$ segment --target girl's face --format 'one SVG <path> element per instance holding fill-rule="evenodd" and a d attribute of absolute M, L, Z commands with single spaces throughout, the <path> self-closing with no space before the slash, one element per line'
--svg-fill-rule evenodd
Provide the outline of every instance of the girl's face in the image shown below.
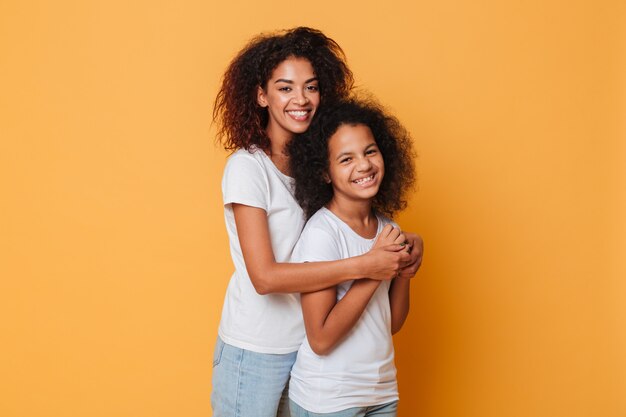
<path fill-rule="evenodd" d="M 318 81 L 311 64 L 307 59 L 290 57 L 277 66 L 264 88 L 258 87 L 257 100 L 259 105 L 268 109 L 269 119 L 266 129 L 269 138 L 273 140 L 282 139 L 289 140 L 294 134 L 304 132 L 308 129 L 312 118 L 320 102 L 320 97 Z"/>
<path fill-rule="evenodd" d="M 351 125 L 343 125 L 339 127 L 329 140 L 328 144 L 329 164 L 327 180 L 332 184 L 334 192 L 334 198 L 340 198 L 355 201 L 371 200 L 377 193 L 384 176 L 384 160 L 373 135 L 369 127 L 363 124 Z"/>

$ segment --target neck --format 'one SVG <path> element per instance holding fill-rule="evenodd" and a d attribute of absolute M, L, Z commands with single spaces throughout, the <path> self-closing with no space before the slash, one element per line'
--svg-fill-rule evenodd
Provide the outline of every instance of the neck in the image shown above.
<path fill-rule="evenodd" d="M 294 135 L 279 135 L 273 134 L 268 128 L 267 133 L 270 140 L 270 147 L 266 151 L 266 152 L 276 167 L 284 174 L 289 175 L 289 159 L 286 153 L 286 147 Z"/>
<path fill-rule="evenodd" d="M 279 142 L 273 139 L 270 139 L 270 146 L 267 153 L 273 156 L 275 156 L 274 155 L 278 157 L 284 155 L 285 155 L 286 146 L 288 142 Z"/>
<path fill-rule="evenodd" d="M 282 154 L 284 151 L 287 145 L 293 138 L 294 134 L 285 130 L 276 127 L 276 125 L 272 123 L 272 120 L 270 120 L 265 130 L 267 135 L 270 140 L 270 150 L 271 154 Z"/>
<path fill-rule="evenodd" d="M 340 196 L 334 195 L 332 199 L 327 205 L 326 207 L 359 234 L 359 230 L 368 230 L 372 225 L 372 221 L 376 222 L 376 217 L 372 210 L 372 200 L 350 200 Z"/>

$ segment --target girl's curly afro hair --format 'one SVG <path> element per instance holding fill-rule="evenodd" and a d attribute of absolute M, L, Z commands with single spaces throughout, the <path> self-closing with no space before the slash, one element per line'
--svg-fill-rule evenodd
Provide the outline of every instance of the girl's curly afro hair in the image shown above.
<path fill-rule="evenodd" d="M 254 145 L 262 149 L 269 149 L 270 143 L 265 131 L 268 120 L 268 111 L 257 104 L 257 91 L 259 86 L 264 89 L 274 69 L 289 57 L 304 58 L 310 62 L 319 81 L 320 95 L 322 103 L 331 102 L 345 97 L 349 94 L 354 82 L 352 73 L 347 66 L 344 52 L 334 40 L 324 35 L 321 31 L 305 27 L 298 27 L 293 29 L 271 34 L 263 34 L 252 39 L 231 62 L 224 74 L 222 84 L 215 100 L 213 112 L 213 121 L 218 123 L 217 141 L 227 150 L 247 149 Z"/>
<path fill-rule="evenodd" d="M 304 210 L 308 219 L 333 198 L 333 186 L 325 181 L 329 166 L 328 142 L 341 125 L 367 125 L 372 132 L 383 158 L 385 166 L 385 174 L 378 192 L 373 201 L 373 209 L 392 218 L 394 213 L 405 208 L 407 204 L 405 198 L 406 192 L 412 188 L 415 182 L 412 141 L 409 134 L 396 118 L 386 113 L 380 105 L 370 98 L 352 98 L 325 107 L 317 112 L 307 131 L 294 137 L 287 147 L 290 158 L 290 171 L 295 180 L 296 187 L 295 194 L 297 200 Z"/>

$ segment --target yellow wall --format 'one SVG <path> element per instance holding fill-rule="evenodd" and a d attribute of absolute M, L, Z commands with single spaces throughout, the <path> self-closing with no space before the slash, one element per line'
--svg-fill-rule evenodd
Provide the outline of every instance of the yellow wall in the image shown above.
<path fill-rule="evenodd" d="M 401 396 L 400 417 L 616 417 L 626 415 L 626 215 L 626 8 L 622 0 L 576 1 L 323 1 L 301 4 L 271 0 L 256 2 L 156 1 L 37 1 L 3 0 L 0 6 L 0 415 L 4 417 L 74 416 L 78 417 L 209 416 L 210 362 L 225 287 L 232 268 L 222 216 L 219 183 L 226 154 L 213 145 L 209 114 L 220 76 L 230 58 L 250 36 L 261 31 L 304 24 L 320 28 L 343 46 L 360 85 L 372 90 L 411 129 L 419 152 L 420 189 L 399 221 L 407 229 L 423 233 L 427 247 L 424 266 L 412 285 L 412 315 L 396 340 Z"/>

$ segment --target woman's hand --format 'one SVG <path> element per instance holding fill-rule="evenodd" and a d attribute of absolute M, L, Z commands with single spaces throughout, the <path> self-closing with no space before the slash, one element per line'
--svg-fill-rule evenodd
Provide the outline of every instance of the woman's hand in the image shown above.
<path fill-rule="evenodd" d="M 392 279 L 398 275 L 402 268 L 410 264 L 411 258 L 408 252 L 408 247 L 405 242 L 407 237 L 397 228 L 390 225 L 386 225 L 379 235 L 371 250 L 362 256 L 364 261 L 363 272 L 365 277 L 377 280 L 388 280 Z"/>

